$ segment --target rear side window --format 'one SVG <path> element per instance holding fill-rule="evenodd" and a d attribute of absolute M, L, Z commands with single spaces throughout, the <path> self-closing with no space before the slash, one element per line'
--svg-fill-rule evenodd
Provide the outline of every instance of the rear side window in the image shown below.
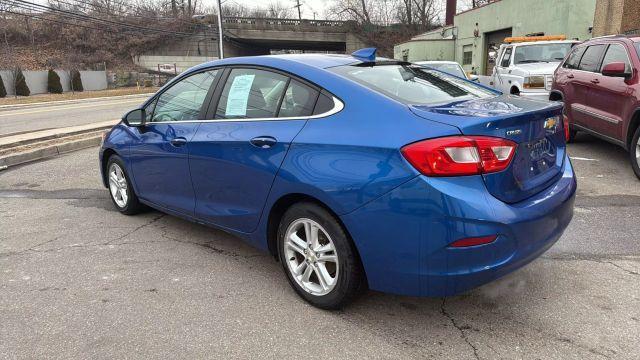
<path fill-rule="evenodd" d="M 512 48 L 510 47 L 508 48 L 506 48 L 500 65 L 502 67 L 509 67 L 510 63 L 511 56 L 512 52 Z"/>
<path fill-rule="evenodd" d="M 594 72 L 598 72 L 600 67 L 600 60 L 605 49 L 607 45 L 601 44 L 603 45 L 597 45 L 589 46 L 582 57 L 579 65 L 579 69 L 585 71 Z"/>
<path fill-rule="evenodd" d="M 606 51 L 605 56 L 602 62 L 602 66 L 600 72 L 604 66 L 608 64 L 616 62 L 620 62 L 625 64 L 625 69 L 627 72 L 631 72 L 631 67 L 629 63 L 629 58 L 627 54 L 627 50 L 623 46 L 619 44 L 611 44 Z"/>
<path fill-rule="evenodd" d="M 314 109 L 313 115 L 317 115 L 326 113 L 330 111 L 334 108 L 335 104 L 332 96 L 325 91 L 322 91 L 319 96 Z"/>
<path fill-rule="evenodd" d="M 232 69 L 219 100 L 216 112 L 216 119 L 241 119 L 264 118 L 276 118 L 279 107 L 289 79 L 287 76 L 264 70 L 256 69 Z"/>
<path fill-rule="evenodd" d="M 573 69 L 578 69 L 580 61 L 586 49 L 586 47 L 581 47 L 577 48 L 572 51 L 563 65 L 564 68 Z"/>
<path fill-rule="evenodd" d="M 284 95 L 278 115 L 278 117 L 298 117 L 309 116 L 312 114 L 318 95 L 317 91 L 295 80 L 291 80 Z"/>

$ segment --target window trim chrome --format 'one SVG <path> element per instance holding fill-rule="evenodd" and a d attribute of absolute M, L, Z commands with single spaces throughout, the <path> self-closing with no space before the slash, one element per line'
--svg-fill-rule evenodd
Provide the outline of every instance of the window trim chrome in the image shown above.
<path fill-rule="evenodd" d="M 192 123 L 202 123 L 225 122 L 241 122 L 264 121 L 276 121 L 299 120 L 310 120 L 324 118 L 338 113 L 344 109 L 345 105 L 340 99 L 332 95 L 332 99 L 334 103 L 334 107 L 328 111 L 320 114 L 296 117 L 277 117 L 255 118 L 224 119 L 214 119 L 192 120 L 169 121 L 155 122 L 149 122 L 144 125 L 161 124 L 169 124 Z"/>

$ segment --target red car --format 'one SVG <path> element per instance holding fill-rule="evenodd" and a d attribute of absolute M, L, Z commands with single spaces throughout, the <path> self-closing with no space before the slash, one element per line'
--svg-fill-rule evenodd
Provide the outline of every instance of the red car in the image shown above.
<path fill-rule="evenodd" d="M 629 151 L 632 167 L 636 175 L 640 178 L 640 73 L 640 37 L 614 36 L 595 38 L 575 46 L 555 71 L 550 100 L 557 101 L 564 101 L 565 109 L 565 120 L 569 125 L 568 141 L 573 140 L 577 131 L 584 131 L 618 145 Z"/>

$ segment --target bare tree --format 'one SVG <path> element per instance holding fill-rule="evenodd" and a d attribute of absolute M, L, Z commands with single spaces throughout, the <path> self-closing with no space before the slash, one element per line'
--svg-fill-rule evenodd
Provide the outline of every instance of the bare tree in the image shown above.
<path fill-rule="evenodd" d="M 286 5 L 279 1 L 275 1 L 267 5 L 267 9 L 268 17 L 273 18 L 281 18 L 279 19 L 288 18 L 292 18 L 293 14 L 292 7 Z"/>

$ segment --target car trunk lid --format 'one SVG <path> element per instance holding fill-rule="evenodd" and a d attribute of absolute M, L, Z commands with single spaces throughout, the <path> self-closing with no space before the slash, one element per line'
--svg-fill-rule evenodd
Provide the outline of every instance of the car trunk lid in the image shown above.
<path fill-rule="evenodd" d="M 562 120 L 562 106 L 552 102 L 535 101 L 507 95 L 497 97 L 469 100 L 431 106 L 410 106 L 412 112 L 421 117 L 457 127 L 465 135 L 474 135 L 506 138 L 517 143 L 515 155 L 509 167 L 501 172 L 484 174 L 482 176 L 489 192 L 498 199 L 508 203 L 515 203 L 534 195 L 554 183 L 561 174 L 566 148 Z"/>

